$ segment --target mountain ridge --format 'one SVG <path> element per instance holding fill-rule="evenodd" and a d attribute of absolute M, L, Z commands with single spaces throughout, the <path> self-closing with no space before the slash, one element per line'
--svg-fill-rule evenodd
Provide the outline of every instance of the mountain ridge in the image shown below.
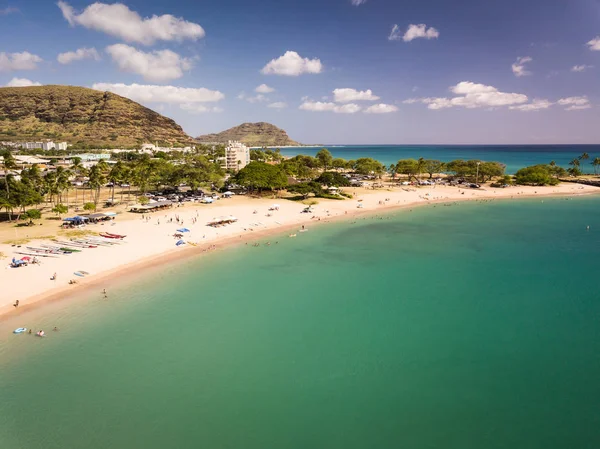
<path fill-rule="evenodd" d="M 196 138 L 196 141 L 200 143 L 226 143 L 230 140 L 239 141 L 249 146 L 261 147 L 266 146 L 272 147 L 283 146 L 300 146 L 300 144 L 290 138 L 284 130 L 276 126 L 266 122 L 258 122 L 254 123 L 244 123 L 221 132 L 217 133 L 202 135 Z"/>
<path fill-rule="evenodd" d="M 47 85 L 24 87 L 0 87 L 0 140 L 9 141 L 37 141 L 48 139 L 63 141 L 78 146 L 104 148 L 135 147 L 148 142 L 158 142 L 171 146 L 184 146 L 194 142 L 175 121 L 129 99 L 110 92 L 104 92 L 78 86 Z"/>

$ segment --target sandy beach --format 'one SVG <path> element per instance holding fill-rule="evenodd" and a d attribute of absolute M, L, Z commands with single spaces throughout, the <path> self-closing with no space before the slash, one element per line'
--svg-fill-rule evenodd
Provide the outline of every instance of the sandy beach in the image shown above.
<path fill-rule="evenodd" d="M 573 196 L 600 193 L 600 188 L 569 183 L 551 187 L 537 187 L 483 188 L 479 190 L 468 190 L 447 186 L 428 186 L 416 188 L 393 188 L 376 190 L 346 189 L 354 194 L 354 198 L 341 201 L 320 199 L 313 207 L 313 213 L 302 213 L 305 204 L 282 199 L 258 199 L 241 196 L 221 200 L 209 205 L 192 203 L 144 216 L 127 212 L 120 214 L 113 223 L 90 225 L 86 229 L 97 232 L 108 232 L 127 236 L 121 244 L 86 249 L 81 252 L 54 258 L 39 258 L 42 264 L 10 269 L 9 263 L 13 257 L 22 258 L 15 252 L 29 252 L 25 246 L 37 247 L 49 241 L 32 240 L 20 248 L 0 243 L 0 251 L 7 257 L 1 261 L 5 268 L 0 271 L 0 281 L 3 293 L 0 299 L 0 317 L 13 315 L 43 304 L 47 300 L 56 299 L 92 286 L 110 289 L 111 280 L 138 272 L 148 266 L 168 262 L 185 257 L 193 257 L 221 249 L 232 244 L 242 244 L 274 234 L 288 233 L 302 239 L 302 233 L 298 232 L 303 226 L 308 230 L 315 225 L 366 213 L 371 214 L 395 208 L 408 208 L 425 204 L 480 200 L 552 196 Z M 218 228 L 210 227 L 206 224 L 216 218 L 232 215 L 239 219 L 236 223 Z M 183 239 L 194 244 L 175 246 L 178 239 L 172 236 L 182 227 L 190 229 Z M 76 270 L 90 273 L 85 279 L 73 275 Z M 18 310 L 12 305 L 17 299 L 20 303 Z M 268 210 L 275 204 L 279 205 L 279 210 Z M 21 237 L 26 237 L 27 230 L 20 230 Z M 68 284 L 71 279 L 78 280 L 76 285 Z M 51 279 L 56 272 L 56 280 Z"/>

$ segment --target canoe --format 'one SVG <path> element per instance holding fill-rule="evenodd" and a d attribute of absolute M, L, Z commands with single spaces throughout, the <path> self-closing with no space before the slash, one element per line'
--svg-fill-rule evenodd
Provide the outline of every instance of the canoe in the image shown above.
<path fill-rule="evenodd" d="M 85 277 L 85 276 L 89 275 L 89 273 L 85 271 L 76 271 L 75 273 L 74 271 L 74 275 L 81 277 Z"/>
<path fill-rule="evenodd" d="M 12 332 L 15 334 L 18 334 L 23 333 L 27 331 L 27 328 L 23 327 L 21 327 L 16 329 Z"/>

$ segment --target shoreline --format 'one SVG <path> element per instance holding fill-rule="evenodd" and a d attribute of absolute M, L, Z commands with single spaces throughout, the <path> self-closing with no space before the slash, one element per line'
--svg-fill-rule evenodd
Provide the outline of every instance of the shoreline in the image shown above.
<path fill-rule="evenodd" d="M 412 201 L 396 202 L 389 201 L 362 208 L 349 208 L 350 203 L 355 204 L 355 199 L 319 203 L 319 208 L 326 206 L 338 206 L 344 203 L 341 209 L 344 213 L 321 215 L 302 214 L 297 220 L 269 228 L 267 227 L 250 232 L 232 232 L 222 236 L 217 235 L 202 244 L 176 249 L 172 247 L 149 254 L 142 255 L 129 262 L 102 269 L 88 278 L 84 278 L 74 285 L 65 284 L 59 287 L 52 284 L 42 291 L 33 294 L 10 298 L 10 303 L 0 304 L 0 323 L 42 308 L 48 304 L 55 303 L 84 294 L 94 288 L 105 288 L 110 285 L 110 280 L 117 278 L 119 282 L 138 275 L 146 270 L 178 261 L 185 261 L 210 254 L 239 245 L 251 243 L 269 236 L 287 233 L 302 226 L 312 227 L 317 224 L 333 223 L 364 216 L 375 215 L 381 212 L 387 213 L 425 205 L 488 200 L 530 199 L 542 197 L 549 198 L 576 197 L 600 194 L 600 188 L 580 187 L 575 191 L 549 191 L 552 187 L 540 188 L 528 193 L 519 192 L 513 195 L 498 195 L 489 191 L 473 191 L 471 196 L 466 196 L 458 190 L 460 196 L 426 199 L 421 195 L 413 196 Z M 360 201 L 403 193 L 396 191 L 383 190 L 365 194 Z M 287 205 L 304 208 L 304 204 L 281 200 Z M 412 193 L 430 193 L 436 189 L 417 190 Z M 264 205 L 267 201 L 250 199 L 258 208 L 258 201 Z M 11 305 L 17 298 L 21 303 L 17 309 Z M 128 222 L 136 224 L 136 219 Z M 214 250 L 210 249 L 213 245 L 217 246 Z M 126 266 L 127 272 L 122 272 Z M 571 189 L 576 185 L 570 184 Z M 10 293 L 10 284 L 7 289 Z M 25 270 L 30 267 L 18 269 Z"/>

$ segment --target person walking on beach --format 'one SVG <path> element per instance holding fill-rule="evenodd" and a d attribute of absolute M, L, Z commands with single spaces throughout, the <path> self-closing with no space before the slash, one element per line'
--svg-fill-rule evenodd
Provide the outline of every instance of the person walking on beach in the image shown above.
<path fill-rule="evenodd" d="M 19 300 L 16 300 L 14 304 L 12 305 L 16 308 L 18 308 L 19 304 Z"/>
<path fill-rule="evenodd" d="M 104 299 L 107 299 L 108 296 L 107 295 L 106 289 L 103 289 L 102 293 L 104 297 Z"/>

